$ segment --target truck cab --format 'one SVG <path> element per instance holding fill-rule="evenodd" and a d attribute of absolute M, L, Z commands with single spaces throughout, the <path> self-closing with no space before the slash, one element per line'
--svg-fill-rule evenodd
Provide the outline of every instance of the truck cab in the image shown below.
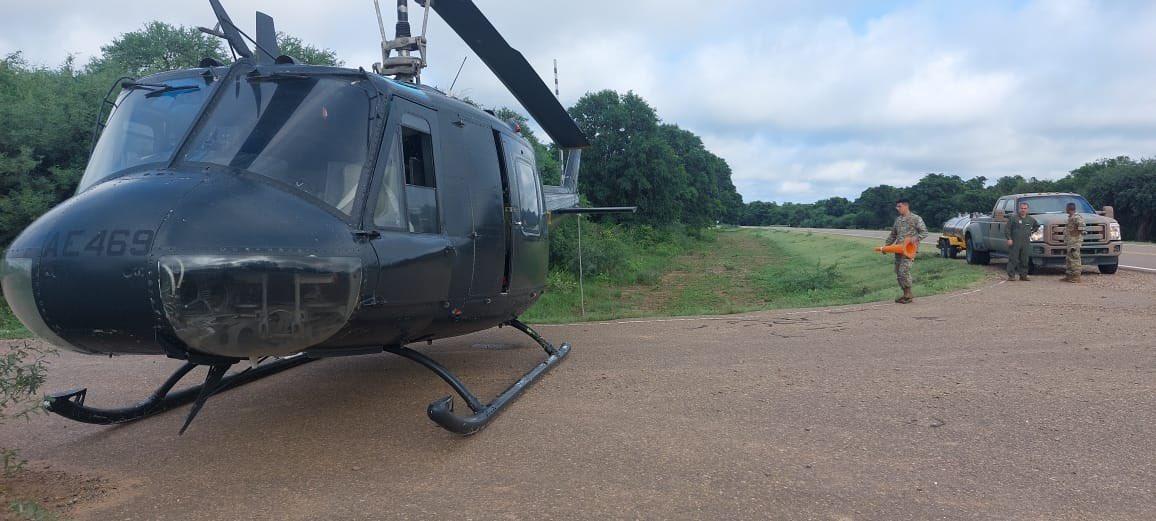
<path fill-rule="evenodd" d="M 1123 248 L 1119 225 L 1113 217 L 1113 209 L 1109 206 L 1097 212 L 1083 196 L 1073 193 L 1049 193 L 1016 194 L 1004 196 L 997 200 L 990 215 L 980 215 L 971 219 L 965 233 L 967 259 L 970 264 L 989 264 L 991 257 L 1006 257 L 1009 249 L 1004 234 L 1009 217 L 1014 215 L 1019 204 L 1026 202 L 1029 206 L 1029 213 L 1041 226 L 1031 235 L 1030 266 L 1032 270 L 1042 267 L 1063 267 L 1065 263 L 1065 228 L 1067 220 L 1066 205 L 1073 202 L 1085 221 L 1081 250 L 1082 262 L 1085 266 L 1097 265 L 1101 273 L 1112 274 L 1118 269 L 1118 260 Z"/>

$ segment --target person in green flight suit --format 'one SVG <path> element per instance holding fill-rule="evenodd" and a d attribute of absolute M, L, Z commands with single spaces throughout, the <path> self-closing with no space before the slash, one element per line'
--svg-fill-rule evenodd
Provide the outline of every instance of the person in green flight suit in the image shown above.
<path fill-rule="evenodd" d="M 910 211 L 908 199 L 903 198 L 896 201 L 896 210 L 899 214 L 885 243 L 887 245 L 897 244 L 908 240 L 912 241 L 917 245 L 929 235 L 927 228 L 922 218 L 918 215 Z M 895 271 L 898 284 L 904 293 L 894 302 L 904 304 L 913 302 L 911 268 L 914 261 L 901 254 L 895 254 Z"/>
<path fill-rule="evenodd" d="M 1030 236 L 1039 225 L 1037 221 L 1029 215 L 1029 206 L 1027 202 L 1019 202 L 1017 215 L 1009 218 L 1005 227 L 1004 233 L 1009 249 L 1008 255 L 1007 274 L 1009 281 L 1014 281 L 1018 273 L 1020 280 L 1028 281 L 1030 242 Z"/>

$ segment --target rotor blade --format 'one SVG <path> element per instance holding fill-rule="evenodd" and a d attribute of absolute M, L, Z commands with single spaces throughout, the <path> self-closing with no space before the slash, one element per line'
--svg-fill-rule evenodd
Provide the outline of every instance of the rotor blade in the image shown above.
<path fill-rule="evenodd" d="M 258 11 L 256 14 L 256 41 L 260 51 L 259 58 L 261 62 L 269 63 L 273 63 L 277 57 L 281 55 L 277 42 L 275 25 L 272 17 L 262 12 Z"/>
<path fill-rule="evenodd" d="M 212 8 L 221 26 L 221 30 L 229 44 L 237 54 L 245 58 L 251 57 L 252 53 L 245 43 L 239 30 L 229 17 L 219 0 L 209 0 Z"/>
<path fill-rule="evenodd" d="M 589 141 L 545 83 L 520 52 L 510 46 L 497 30 L 471 0 L 433 0 L 432 7 L 494 73 L 557 145 L 563 148 L 581 148 L 589 146 Z"/>

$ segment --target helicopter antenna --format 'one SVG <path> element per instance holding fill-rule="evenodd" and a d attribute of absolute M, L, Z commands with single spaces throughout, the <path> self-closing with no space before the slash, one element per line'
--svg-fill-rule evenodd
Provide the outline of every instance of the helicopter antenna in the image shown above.
<path fill-rule="evenodd" d="M 425 56 L 427 45 L 425 33 L 428 21 L 428 14 L 432 0 L 418 1 L 425 7 L 425 18 L 422 24 L 422 35 L 412 36 L 408 13 L 408 0 L 397 0 L 397 22 L 395 26 L 395 38 L 391 40 L 387 38 L 381 14 L 379 0 L 373 0 L 377 13 L 382 40 L 382 62 L 373 66 L 376 73 L 393 77 L 397 80 L 420 84 L 421 71 L 427 64 Z M 396 56 L 389 56 L 394 51 L 398 52 Z M 417 51 L 417 56 L 411 55 Z"/>
<path fill-rule="evenodd" d="M 467 59 L 468 59 L 468 55 L 464 56 L 462 61 L 449 88 L 449 92 L 452 93 L 454 87 L 460 76 L 462 70 Z"/>

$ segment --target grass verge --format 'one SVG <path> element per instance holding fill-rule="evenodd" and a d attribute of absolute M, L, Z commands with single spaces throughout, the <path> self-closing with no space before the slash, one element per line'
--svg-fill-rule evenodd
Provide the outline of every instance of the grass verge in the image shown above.
<path fill-rule="evenodd" d="M 0 339 L 18 339 L 32 337 L 31 333 L 27 330 L 13 314 L 6 301 L 0 296 Z"/>
<path fill-rule="evenodd" d="M 681 254 L 673 255 L 668 251 L 634 253 L 643 259 L 638 264 L 663 266 L 662 274 L 645 283 L 618 283 L 611 277 L 601 276 L 586 280 L 586 321 L 651 316 L 676 316 L 733 313 L 769 309 L 839 305 L 889 300 L 898 294 L 891 257 L 875 253 L 871 249 L 880 241 L 802 232 L 742 229 L 710 231 L 703 240 L 693 241 Z M 973 286 L 985 278 L 985 270 L 956 260 L 942 259 L 927 252 L 919 255 L 913 269 L 916 296 L 925 296 Z M 566 271 L 551 272 L 547 293 L 525 316 L 528 321 L 540 323 L 583 321 L 576 279 Z M 631 268 L 624 265 L 623 270 L 627 280 Z"/>

